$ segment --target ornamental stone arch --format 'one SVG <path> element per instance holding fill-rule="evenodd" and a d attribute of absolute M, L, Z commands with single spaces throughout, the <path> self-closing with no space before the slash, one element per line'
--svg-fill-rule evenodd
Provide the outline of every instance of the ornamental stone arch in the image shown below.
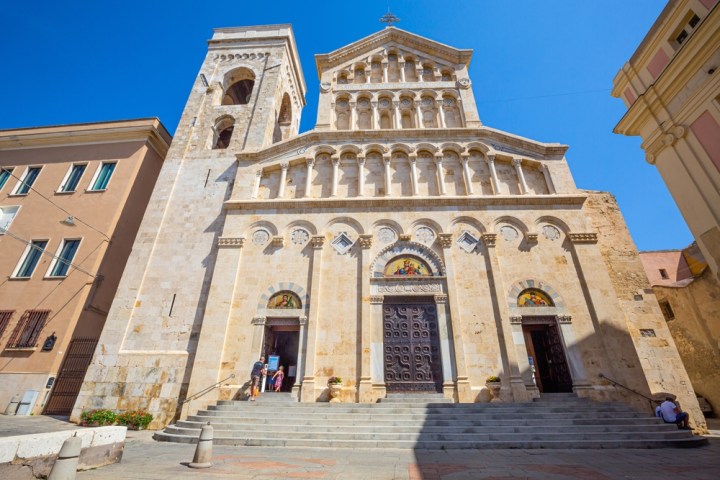
<path fill-rule="evenodd" d="M 414 242 L 398 242 L 384 248 L 380 251 L 371 265 L 371 278 L 384 277 L 385 267 L 389 261 L 396 257 L 403 255 L 407 255 L 416 257 L 424 261 L 430 268 L 433 277 L 441 276 L 445 276 L 445 267 L 439 256 L 430 248 L 420 243 Z"/>

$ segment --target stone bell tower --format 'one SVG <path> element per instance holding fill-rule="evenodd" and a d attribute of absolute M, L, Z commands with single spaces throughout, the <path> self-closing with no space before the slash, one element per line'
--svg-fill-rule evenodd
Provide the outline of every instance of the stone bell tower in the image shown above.
<path fill-rule="evenodd" d="M 214 314 L 205 308 L 219 248 L 232 247 L 220 237 L 227 216 L 222 204 L 229 199 L 236 177 L 236 153 L 257 151 L 297 135 L 306 91 L 291 25 L 264 26 L 216 29 L 186 105 L 148 207 L 90 368 L 73 411 L 74 419 L 86 408 L 147 409 L 159 424 L 165 424 L 175 415 L 179 399 L 185 396 L 194 360 L 197 341 L 204 316 Z"/>

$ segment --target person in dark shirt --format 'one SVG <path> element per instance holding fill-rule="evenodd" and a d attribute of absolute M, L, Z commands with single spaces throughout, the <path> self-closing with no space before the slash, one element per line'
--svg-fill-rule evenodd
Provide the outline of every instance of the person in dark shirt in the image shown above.
<path fill-rule="evenodd" d="M 251 401 L 255 401 L 256 397 L 258 396 L 261 377 L 266 374 L 265 365 L 265 357 L 261 356 L 258 361 L 254 363 L 251 372 L 251 395 L 249 399 Z"/>

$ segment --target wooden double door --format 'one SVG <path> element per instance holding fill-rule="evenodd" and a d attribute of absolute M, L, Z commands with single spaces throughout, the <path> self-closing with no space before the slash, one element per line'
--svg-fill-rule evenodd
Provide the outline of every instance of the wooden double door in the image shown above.
<path fill-rule="evenodd" d="M 432 299 L 416 298 L 388 297 L 383 306 L 383 322 L 384 376 L 387 392 L 442 392 L 442 379 L 441 356 L 439 342 L 437 308 Z"/>
<path fill-rule="evenodd" d="M 572 380 L 566 358 L 565 351 L 557 323 L 553 318 L 535 320 L 533 324 L 523 324 L 523 334 L 530 362 L 534 367 L 535 382 L 540 392 L 547 393 L 572 392 Z"/>

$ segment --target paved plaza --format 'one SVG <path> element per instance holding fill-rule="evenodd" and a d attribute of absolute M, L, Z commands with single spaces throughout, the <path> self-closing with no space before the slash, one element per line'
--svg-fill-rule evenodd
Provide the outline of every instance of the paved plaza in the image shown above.
<path fill-rule="evenodd" d="M 150 432 L 129 432 L 125 452 L 121 463 L 77 474 L 79 480 L 104 479 L 186 479 L 221 478 L 266 480 L 307 478 L 312 479 L 372 480 L 391 479 L 420 480 L 521 479 L 588 479 L 592 480 L 617 479 L 717 479 L 720 468 L 720 437 L 706 447 L 689 449 L 615 450 L 459 450 L 437 451 L 286 448 L 252 447 L 214 447 L 213 467 L 197 471 L 186 466 L 192 461 L 195 445 L 153 442 Z"/>

